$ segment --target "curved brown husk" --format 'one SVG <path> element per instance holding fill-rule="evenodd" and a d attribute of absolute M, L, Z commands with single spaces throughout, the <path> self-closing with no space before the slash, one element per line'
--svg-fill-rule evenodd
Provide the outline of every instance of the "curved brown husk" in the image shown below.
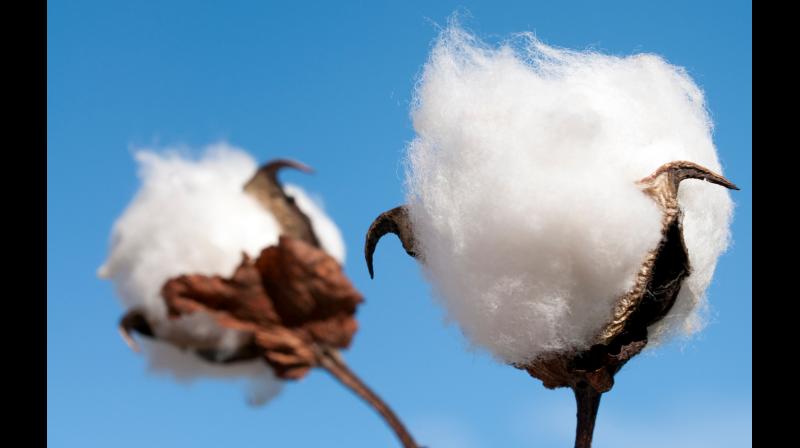
<path fill-rule="evenodd" d="M 277 176 L 279 171 L 284 168 L 293 168 L 310 174 L 313 169 L 299 162 L 286 159 L 278 159 L 263 165 L 244 186 L 244 191 L 258 200 L 260 204 L 272 213 L 281 227 L 281 234 L 290 236 L 304 241 L 319 248 L 320 243 L 308 216 L 300 210 L 293 197 L 286 193 Z"/>
<path fill-rule="evenodd" d="M 339 349 L 348 347 L 357 328 L 355 317 L 356 306 L 364 300 L 344 274 L 338 262 L 323 251 L 303 241 L 282 235 L 277 245 L 264 249 L 256 260 L 250 260 L 246 255 L 232 277 L 189 275 L 180 276 L 169 280 L 162 291 L 171 319 L 201 311 L 211 315 L 220 327 L 240 331 L 250 335 L 249 350 L 263 357 L 281 379 L 299 379 L 318 363 L 315 354 L 315 346 Z"/>
<path fill-rule="evenodd" d="M 373 255 L 378 243 L 382 237 L 388 233 L 392 233 L 398 236 L 404 249 L 408 255 L 416 258 L 418 254 L 415 248 L 415 239 L 411 223 L 406 206 L 398 206 L 379 215 L 370 226 L 365 237 L 365 258 L 370 276 L 374 279 L 373 259 Z"/>

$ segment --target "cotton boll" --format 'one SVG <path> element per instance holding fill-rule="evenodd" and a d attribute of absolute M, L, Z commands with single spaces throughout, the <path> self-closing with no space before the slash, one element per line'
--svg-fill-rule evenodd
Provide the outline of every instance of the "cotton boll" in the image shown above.
<path fill-rule="evenodd" d="M 621 58 L 597 53 L 568 51 L 546 46 L 529 35 L 517 36 L 521 45 L 492 48 L 455 26 L 444 30 L 433 49 L 417 87 L 412 117 L 417 136 L 407 149 L 407 202 L 425 273 L 448 312 L 460 325 L 471 342 L 488 349 L 505 362 L 525 364 L 543 353 L 587 348 L 610 318 L 618 297 L 630 289 L 647 253 L 656 247 L 661 235 L 661 211 L 635 184 L 666 162 L 688 159 L 721 173 L 711 135 L 711 125 L 701 92 L 684 71 L 653 55 L 637 55 Z M 655 334 L 667 334 L 671 328 L 693 329 L 718 256 L 727 245 L 731 206 L 728 192 L 693 180 L 681 185 L 680 202 L 685 213 L 684 233 L 693 270 L 668 318 L 651 330 Z"/>
<path fill-rule="evenodd" d="M 113 282 L 126 308 L 142 309 L 159 339 L 174 340 L 187 337 L 194 341 L 201 341 L 223 354 L 234 351 L 244 343 L 245 335 L 233 330 L 220 328 L 210 316 L 199 313 L 173 320 L 168 319 L 160 289 L 168 279 L 185 274 L 193 274 L 230 276 L 241 261 L 243 252 L 254 259 L 266 247 L 277 243 L 281 228 L 274 217 L 252 197 L 243 191 L 243 187 L 258 169 L 255 160 L 240 149 L 223 144 L 210 146 L 198 161 L 184 157 L 174 150 L 160 154 L 147 150 L 136 152 L 142 184 L 135 197 L 114 225 L 109 258 L 97 273 Z M 257 397 L 273 396 L 280 384 L 263 361 L 237 363 L 223 366 L 210 363 L 192 354 L 161 343 L 152 343 L 145 347 L 152 366 L 159 370 L 169 370 L 177 377 L 258 377 Z M 336 225 L 298 187 L 292 187 L 293 194 L 297 196 L 299 206 L 307 213 L 325 246 L 340 261 L 344 256 L 343 244 Z M 272 386 L 261 384 L 266 381 L 276 384 Z"/>

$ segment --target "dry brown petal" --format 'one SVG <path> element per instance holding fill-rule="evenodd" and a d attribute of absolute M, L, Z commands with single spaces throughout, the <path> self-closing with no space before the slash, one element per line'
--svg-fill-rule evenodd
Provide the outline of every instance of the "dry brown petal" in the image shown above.
<path fill-rule="evenodd" d="M 220 276 L 184 275 L 168 280 L 162 290 L 162 295 L 165 299 L 170 317 L 176 317 L 183 314 L 189 314 L 199 311 L 207 311 L 229 316 L 233 320 L 224 326 L 252 327 L 253 325 L 262 327 L 277 324 L 280 320 L 262 286 L 260 274 L 248 257 L 243 253 L 243 260 L 229 280 Z M 241 322 L 237 325 L 234 321 Z"/>
<path fill-rule="evenodd" d="M 265 359 L 272 368 L 277 376 L 284 379 L 299 379 L 306 375 L 311 368 L 317 365 L 318 361 L 314 349 L 314 342 L 302 332 L 294 331 L 278 326 L 267 328 L 259 328 L 255 334 L 255 341 L 258 346 L 263 349 Z"/>
<path fill-rule="evenodd" d="M 287 379 L 299 379 L 317 364 L 315 346 L 343 348 L 348 347 L 357 328 L 355 317 L 356 306 L 363 300 L 344 274 L 338 262 L 323 251 L 301 240 L 282 236 L 277 246 L 265 248 L 255 262 L 245 257 L 230 280 L 219 276 L 185 275 L 171 279 L 165 283 L 162 293 L 172 318 L 201 311 L 212 316 L 221 327 L 245 332 L 252 335 L 252 345 L 260 351 L 279 377 Z M 244 353 L 252 352 L 251 346 Z"/>
<path fill-rule="evenodd" d="M 305 325 L 310 322 L 345 316 L 352 316 L 355 312 L 357 305 L 364 300 L 344 274 L 338 262 L 325 252 L 300 240 L 282 236 L 278 245 L 264 249 L 256 262 L 256 266 L 260 272 L 264 286 L 284 324 L 289 327 Z"/>
<path fill-rule="evenodd" d="M 353 315 L 345 313 L 339 313 L 326 319 L 311 321 L 305 324 L 304 328 L 313 340 L 325 346 L 338 348 L 341 349 L 349 347 L 353 337 L 358 328 L 358 323 Z"/>

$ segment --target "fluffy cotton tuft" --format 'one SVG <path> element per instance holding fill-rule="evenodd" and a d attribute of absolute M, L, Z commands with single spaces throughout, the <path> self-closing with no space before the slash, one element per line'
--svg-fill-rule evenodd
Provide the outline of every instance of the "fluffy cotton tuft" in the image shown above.
<path fill-rule="evenodd" d="M 174 332 L 187 332 L 195 337 L 214 341 L 219 350 L 236 349 L 242 342 L 239 332 L 220 328 L 208 315 L 200 313 L 169 321 L 160 291 L 167 279 L 184 274 L 197 274 L 230 276 L 241 261 L 243 251 L 255 259 L 264 247 L 278 242 L 279 226 L 274 217 L 242 189 L 258 168 L 254 159 L 241 150 L 224 144 L 207 147 L 202 158 L 193 160 L 172 149 L 161 154 L 148 150 L 138 151 L 135 156 L 140 167 L 141 187 L 134 199 L 114 225 L 109 258 L 98 272 L 100 276 L 112 280 L 126 308 L 139 308 L 145 311 L 158 337 Z M 215 365 L 164 343 L 155 342 L 144 345 L 152 369 L 166 371 L 183 380 L 205 377 L 246 377 L 251 379 L 250 402 L 261 403 L 278 393 L 281 384 L 263 361 L 255 361 L 226 366 Z M 296 196 L 298 206 L 309 216 L 324 249 L 340 262 L 344 261 L 344 245 L 338 228 L 299 187 L 293 186 L 286 190 Z"/>
<path fill-rule="evenodd" d="M 630 288 L 647 252 L 655 248 L 660 238 L 661 214 L 655 203 L 634 184 L 661 165 L 674 160 L 689 160 L 722 172 L 711 137 L 711 124 L 701 91 L 682 68 L 670 65 L 658 56 L 646 54 L 621 57 L 551 48 L 527 34 L 494 49 L 454 25 L 440 34 L 418 83 L 412 117 L 417 136 L 408 147 L 406 179 L 408 204 L 426 274 L 451 317 L 459 323 L 470 341 L 509 363 L 525 363 L 546 352 L 587 348 L 610 317 L 617 298 Z M 651 330 L 652 335 L 697 331 L 701 319 L 696 317 L 719 256 L 728 243 L 732 203 L 726 189 L 698 181 L 684 181 L 678 198 L 685 213 L 684 234 L 693 270 L 668 318 Z"/>

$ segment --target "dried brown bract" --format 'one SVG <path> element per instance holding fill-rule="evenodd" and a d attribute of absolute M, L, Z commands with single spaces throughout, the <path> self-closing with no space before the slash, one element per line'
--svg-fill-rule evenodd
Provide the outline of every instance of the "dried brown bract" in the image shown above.
<path fill-rule="evenodd" d="M 299 379 L 319 363 L 316 354 L 320 349 L 342 349 L 348 347 L 357 328 L 355 313 L 357 305 L 364 300 L 351 284 L 336 261 L 323 251 L 297 239 L 281 236 L 278 245 L 265 248 L 256 260 L 250 260 L 246 255 L 232 277 L 185 275 L 170 280 L 164 285 L 163 294 L 171 318 L 198 312 L 209 313 L 221 327 L 241 331 L 250 335 L 250 353 L 260 353 L 280 377 L 286 379 Z"/>

